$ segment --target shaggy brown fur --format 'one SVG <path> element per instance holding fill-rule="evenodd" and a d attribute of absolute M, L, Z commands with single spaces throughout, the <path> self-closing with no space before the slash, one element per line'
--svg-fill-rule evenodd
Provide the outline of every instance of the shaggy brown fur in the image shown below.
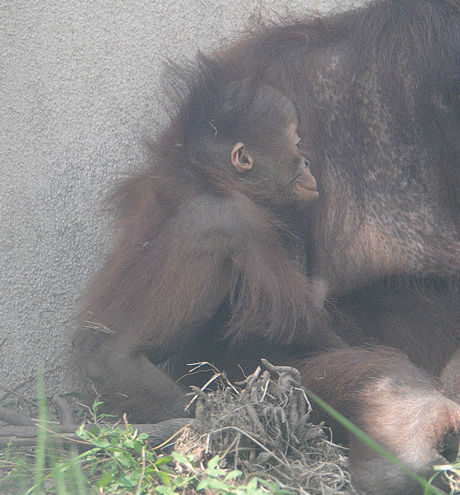
<path fill-rule="evenodd" d="M 446 435 L 457 432 L 460 419 L 457 358 L 450 359 L 459 346 L 459 294 L 455 284 L 460 271 L 460 170 L 458 166 L 460 135 L 460 14 L 457 0 L 382 0 L 364 9 L 340 15 L 262 28 L 210 60 L 201 58 L 196 67 L 176 68 L 169 83 L 176 106 L 171 123 L 154 144 L 150 167 L 124 183 L 116 193 L 121 219 L 121 237 L 116 249 L 89 289 L 78 346 L 84 365 L 109 406 L 119 412 L 128 411 L 133 420 L 156 420 L 183 414 L 184 392 L 176 383 L 191 361 L 210 361 L 236 375 L 239 367 L 249 373 L 262 355 L 277 363 L 296 363 L 306 383 L 423 476 L 443 449 Z M 276 180 L 249 175 L 236 179 L 225 167 L 225 146 L 236 139 L 263 143 L 267 156 L 283 155 L 279 142 L 284 117 L 254 103 L 258 88 L 270 85 L 292 101 L 296 110 L 303 150 L 320 185 L 319 202 L 302 210 L 286 201 Z M 416 494 L 417 488 L 407 476 L 352 440 L 350 444 L 355 483 L 366 493 Z M 321 286 L 328 286 L 327 313 L 320 308 Z M 237 79 L 240 90 L 228 100 L 228 84 Z M 394 347 L 408 354 L 412 361 L 397 351 L 375 345 Z M 201 374 L 187 380 L 202 383 Z M 427 373 L 442 377 L 441 385 Z"/>

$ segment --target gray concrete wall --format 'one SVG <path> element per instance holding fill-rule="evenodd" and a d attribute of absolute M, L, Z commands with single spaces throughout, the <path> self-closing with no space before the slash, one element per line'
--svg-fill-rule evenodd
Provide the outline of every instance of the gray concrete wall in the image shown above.
<path fill-rule="evenodd" d="M 232 39 L 249 24 L 253 13 L 268 16 L 346 9 L 361 4 L 364 0 L 290 0 L 282 3 L 275 0 L 178 0 L 174 1 L 156 0 L 2 0 L 0 8 L 0 124 L 1 148 L 0 214 L 0 386 L 34 395 L 37 366 L 44 365 L 48 387 L 62 392 L 76 387 L 67 363 L 71 331 L 79 295 L 111 246 L 110 218 L 100 205 L 112 183 L 128 170 L 141 166 L 144 158 L 142 138 L 156 133 L 164 118 L 160 107 L 159 78 L 165 58 L 177 60 L 193 56 L 198 48 L 209 52 Z M 0 400 L 6 396 L 0 388 Z"/>

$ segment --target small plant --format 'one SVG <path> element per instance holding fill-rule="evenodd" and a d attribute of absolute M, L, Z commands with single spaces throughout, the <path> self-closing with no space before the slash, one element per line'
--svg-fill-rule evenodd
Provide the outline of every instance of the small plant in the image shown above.
<path fill-rule="evenodd" d="M 233 482 L 243 474 L 239 470 L 228 471 L 219 467 L 220 457 L 216 456 L 209 460 L 205 466 L 196 466 L 191 455 L 185 455 L 174 452 L 170 455 L 159 455 L 147 445 L 148 435 L 144 433 L 139 433 L 126 423 L 124 428 L 95 428 L 88 430 L 82 427 L 77 431 L 78 436 L 95 447 L 76 457 L 92 479 L 98 479 L 94 484 L 102 493 L 133 493 L 137 494 L 152 493 L 167 495 L 201 492 L 206 493 L 211 489 L 223 494 L 242 494 L 260 495 L 264 493 L 283 494 L 289 493 L 276 484 L 254 478 L 246 486 L 236 487 Z"/>
<path fill-rule="evenodd" d="M 46 428 L 42 428 L 34 454 L 35 463 L 28 462 L 17 452 L 13 456 L 11 447 L 5 450 L 0 461 L 0 468 L 6 469 L 8 465 L 10 483 L 4 485 L 7 491 L 1 493 L 32 495 L 88 495 L 92 494 L 117 495 L 134 495 L 153 494 L 166 495 L 204 493 L 217 493 L 225 495 L 254 495 L 271 494 L 280 495 L 293 493 L 283 489 L 276 483 L 253 477 L 246 485 L 237 486 L 235 481 L 242 477 L 242 471 L 222 469 L 219 465 L 220 457 L 216 455 L 204 464 L 196 465 L 192 455 L 186 455 L 173 452 L 169 455 L 159 455 L 148 444 L 148 434 L 138 432 L 125 421 L 125 425 L 101 427 L 96 424 L 88 429 L 83 425 L 75 432 L 88 449 L 82 453 L 77 452 L 74 445 L 70 450 L 56 443 L 55 436 L 48 433 Z M 46 413 L 42 402 L 40 408 L 40 419 L 44 422 Z M 95 415 L 98 404 L 95 403 L 92 410 Z"/>

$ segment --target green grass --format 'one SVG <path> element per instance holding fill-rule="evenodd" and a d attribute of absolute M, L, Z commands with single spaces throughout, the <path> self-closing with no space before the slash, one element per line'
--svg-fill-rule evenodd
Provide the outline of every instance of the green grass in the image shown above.
<path fill-rule="evenodd" d="M 166 495 L 204 493 L 217 493 L 225 495 L 261 495 L 265 494 L 286 495 L 290 494 L 276 483 L 254 477 L 249 482 L 238 485 L 238 480 L 243 477 L 241 471 L 224 469 L 219 466 L 220 458 L 216 455 L 204 464 L 196 464 L 192 456 L 173 452 L 169 455 L 159 454 L 148 445 L 148 435 L 137 431 L 129 424 L 102 427 L 97 425 L 87 430 L 83 425 L 76 432 L 80 444 L 85 450 L 79 454 L 76 445 L 64 446 L 59 435 L 50 431 L 45 398 L 41 392 L 39 403 L 40 427 L 36 447 L 20 448 L 10 445 L 0 453 L 0 494 L 5 495 L 119 495 L 134 495 L 155 494 Z M 95 417 L 99 403 L 95 402 L 92 411 Z M 43 379 L 39 377 L 39 388 L 43 391 Z"/>
<path fill-rule="evenodd" d="M 100 428 L 96 426 L 91 430 L 80 429 L 77 434 L 90 448 L 82 453 L 78 453 L 74 447 L 69 450 L 62 446 L 58 447 L 45 432 L 37 444 L 34 463 L 27 462 L 31 454 L 10 447 L 5 450 L 0 459 L 0 468 L 6 475 L 0 482 L 0 494 L 48 495 L 131 494 L 141 495 L 146 494 L 172 495 L 177 494 L 209 493 L 210 489 L 224 495 L 260 495 L 268 493 L 280 495 L 290 493 L 280 488 L 278 484 L 255 478 L 251 479 L 248 483 L 238 487 L 237 482 L 242 476 L 241 471 L 223 469 L 219 466 L 220 458 L 216 456 L 212 458 L 204 465 L 196 465 L 192 455 L 185 455 L 174 452 L 170 455 L 159 455 L 147 445 L 147 434 L 140 434 L 128 425 L 124 427 L 110 428 Z"/>

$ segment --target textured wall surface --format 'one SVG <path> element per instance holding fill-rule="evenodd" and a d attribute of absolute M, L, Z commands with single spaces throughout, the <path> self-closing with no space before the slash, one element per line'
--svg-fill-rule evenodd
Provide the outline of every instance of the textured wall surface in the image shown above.
<path fill-rule="evenodd" d="M 34 394 L 37 368 L 44 365 L 48 385 L 52 390 L 63 391 L 76 387 L 67 362 L 79 294 L 111 246 L 110 216 L 102 209 L 102 200 L 113 183 L 129 170 L 143 165 L 142 137 L 155 134 L 163 121 L 159 83 L 163 62 L 168 58 L 175 60 L 193 56 L 198 48 L 209 52 L 233 39 L 249 25 L 253 16 L 274 17 L 288 13 L 297 15 L 342 10 L 361 5 L 365 0 L 236 0 L 229 2 L 210 0 L 103 0 L 96 2 L 88 0 L 2 0 L 0 8 L 0 124 L 1 148 L 0 213 L 0 386 Z M 6 396 L 0 388 L 0 400 Z"/>

